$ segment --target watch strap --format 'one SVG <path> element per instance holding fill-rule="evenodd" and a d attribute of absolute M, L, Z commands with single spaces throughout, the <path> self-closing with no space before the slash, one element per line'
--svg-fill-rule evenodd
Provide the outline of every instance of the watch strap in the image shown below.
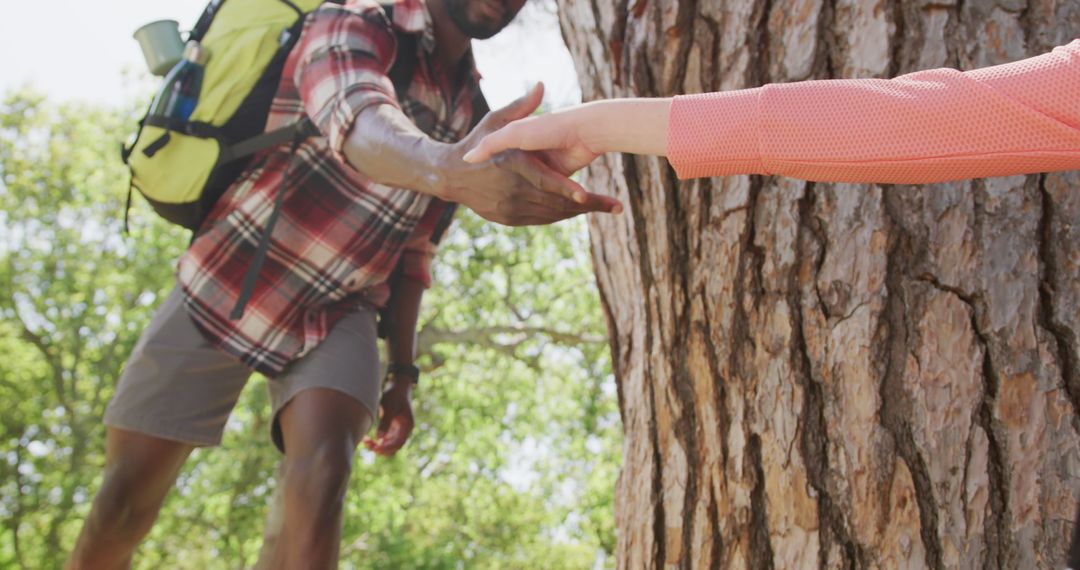
<path fill-rule="evenodd" d="M 386 372 L 388 376 L 392 375 L 396 376 L 409 378 L 414 385 L 418 384 L 420 373 L 420 369 L 413 364 L 397 363 L 388 364 Z"/>

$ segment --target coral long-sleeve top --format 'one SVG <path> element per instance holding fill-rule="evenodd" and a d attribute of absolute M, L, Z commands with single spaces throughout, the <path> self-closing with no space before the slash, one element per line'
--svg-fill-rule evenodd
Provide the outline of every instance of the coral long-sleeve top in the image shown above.
<path fill-rule="evenodd" d="M 681 178 L 751 174 L 774 174 L 819 181 L 898 183 L 915 183 L 1080 169 L 1080 39 L 1045 54 L 1017 62 L 965 72 L 949 69 L 922 71 L 888 80 L 874 79 L 830 80 L 768 85 L 756 89 L 675 97 L 671 108 L 668 133 L 668 158 Z"/>

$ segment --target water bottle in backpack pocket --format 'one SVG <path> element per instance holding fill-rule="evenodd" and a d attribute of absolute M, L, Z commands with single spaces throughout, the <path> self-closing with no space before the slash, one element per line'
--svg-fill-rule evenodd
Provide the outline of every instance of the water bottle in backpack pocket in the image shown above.
<path fill-rule="evenodd" d="M 154 98 L 148 114 L 154 116 L 163 116 L 186 121 L 191 117 L 197 103 L 202 85 L 205 66 L 209 54 L 197 40 L 190 40 L 186 45 L 181 59 L 166 76 L 162 88 Z"/>

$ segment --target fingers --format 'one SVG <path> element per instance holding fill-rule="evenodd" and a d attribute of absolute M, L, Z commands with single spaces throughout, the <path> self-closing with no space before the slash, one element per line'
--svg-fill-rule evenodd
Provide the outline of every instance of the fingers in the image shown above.
<path fill-rule="evenodd" d="M 411 432 L 411 425 L 407 429 L 404 422 L 395 421 L 384 437 L 381 442 L 381 453 L 386 456 L 391 456 L 403 447 Z"/>
<path fill-rule="evenodd" d="M 381 447 L 381 442 L 385 437 L 386 432 L 389 425 L 390 419 L 385 413 L 382 407 L 380 406 L 379 414 L 380 418 L 376 433 L 376 438 L 374 439 L 369 436 L 364 438 L 362 442 L 365 447 L 371 451 L 375 451 Z"/>
<path fill-rule="evenodd" d="M 520 149 L 518 129 L 514 128 L 520 123 L 515 122 L 486 136 L 472 149 L 463 156 L 463 160 L 468 163 L 477 164 L 489 160 L 495 154 L 508 149 Z"/>
<path fill-rule="evenodd" d="M 535 156 L 529 155 L 519 151 L 512 151 L 498 155 L 495 162 L 501 167 L 519 175 L 535 188 L 560 196 L 580 204 L 585 203 L 588 197 L 588 193 L 579 183 L 556 171 Z"/>
<path fill-rule="evenodd" d="M 513 121 L 530 116 L 539 106 L 543 100 L 544 90 L 544 86 L 542 82 L 537 82 L 524 96 L 512 102 L 506 106 L 492 113 L 492 120 L 496 121 L 495 128 L 499 128 Z"/>
<path fill-rule="evenodd" d="M 511 123 L 497 131 L 481 139 L 476 146 L 462 157 L 465 162 L 476 164 L 489 160 L 501 151 L 513 149 L 536 150 L 525 145 L 525 140 L 528 136 L 530 125 L 535 126 L 539 117 L 535 117 Z"/>
<path fill-rule="evenodd" d="M 384 457 L 391 457 L 397 453 L 405 444 L 409 434 L 401 429 L 392 428 L 390 432 L 381 437 L 377 440 L 365 439 L 365 447 L 379 456 Z"/>
<path fill-rule="evenodd" d="M 623 213 L 623 207 L 620 201 L 612 197 L 588 192 L 586 202 L 582 205 L 588 212 L 605 212 L 617 215 Z"/>
<path fill-rule="evenodd" d="M 599 212 L 618 214 L 622 212 L 622 204 L 617 200 L 607 196 L 589 193 L 579 184 L 549 167 L 536 155 L 515 151 L 499 155 L 496 165 L 515 174 L 516 182 L 511 182 L 511 190 L 498 205 L 491 220 L 512 226 L 548 224 L 586 213 Z M 572 194 L 575 198 L 569 199 L 567 194 Z"/>
<path fill-rule="evenodd" d="M 583 214 L 596 213 L 620 214 L 623 207 L 616 201 L 606 197 L 591 195 L 589 204 L 585 205 L 567 202 L 560 204 L 556 204 L 536 202 L 527 202 L 518 209 L 515 220 L 511 225 L 541 225 L 553 223 Z"/>
<path fill-rule="evenodd" d="M 501 109 L 499 113 L 504 120 L 511 121 L 526 117 L 533 113 L 539 106 L 542 100 L 545 89 L 543 82 L 536 82 L 524 94 Z"/>
<path fill-rule="evenodd" d="M 579 183 L 548 166 L 539 156 L 529 153 L 514 153 L 518 156 L 506 164 L 534 187 L 524 195 L 524 200 L 543 207 L 550 212 L 567 214 L 566 218 L 583 213 L 598 212 L 617 214 L 622 213 L 622 205 L 616 198 L 587 192 Z M 565 195 L 568 189 L 572 190 L 573 196 Z"/>
<path fill-rule="evenodd" d="M 587 194 L 586 203 L 581 204 L 567 200 L 561 196 L 538 190 L 530 190 L 524 192 L 512 202 L 504 205 L 504 211 L 509 212 L 507 225 L 518 226 L 541 225 L 553 223 L 586 213 L 603 212 L 615 214 L 621 213 L 623 207 L 619 201 L 609 197 L 593 194 Z"/>
<path fill-rule="evenodd" d="M 412 430 L 412 419 L 401 416 L 395 416 L 387 422 L 383 422 L 376 434 L 377 438 L 373 440 L 369 437 L 364 439 L 363 444 L 369 450 L 383 457 L 391 457 L 404 446 Z"/>
<path fill-rule="evenodd" d="M 515 121 L 487 135 L 462 158 L 467 162 L 474 163 L 482 162 L 501 152 L 514 149 L 523 150 L 565 150 L 571 148 L 577 137 L 576 130 L 578 126 L 571 112 L 555 112 L 536 116 L 532 116 Z"/>

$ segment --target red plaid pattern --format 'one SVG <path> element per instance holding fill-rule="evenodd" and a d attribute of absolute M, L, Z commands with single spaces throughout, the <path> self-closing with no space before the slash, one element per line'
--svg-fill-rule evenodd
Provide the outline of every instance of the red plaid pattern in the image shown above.
<path fill-rule="evenodd" d="M 295 122 L 306 113 L 323 134 L 301 143 L 293 158 L 288 144 L 262 153 L 219 201 L 178 265 L 178 277 L 190 316 L 211 342 L 255 370 L 272 377 L 319 344 L 340 318 L 361 305 L 381 307 L 389 297 L 388 279 L 398 265 L 407 276 L 430 285 L 430 262 L 435 250 L 431 233 L 449 204 L 412 191 L 375 184 L 347 164 L 341 150 L 359 112 L 372 105 L 393 105 L 401 108 L 420 129 L 436 140 L 452 143 L 466 135 L 473 119 L 471 101 L 479 94 L 478 77 L 470 57 L 463 88 L 451 94 L 448 80 L 429 53 L 435 44 L 429 15 L 422 0 L 397 0 L 392 24 L 374 0 L 351 0 L 344 5 L 326 4 L 308 16 L 301 39 L 288 59 L 266 128 L 270 130 Z M 283 205 L 254 292 L 241 320 L 228 319 L 282 186 L 282 176 L 287 176 Z M 415 72 L 407 94 L 399 101 L 387 73 L 394 60 L 397 42 L 391 26 L 420 35 Z"/>

